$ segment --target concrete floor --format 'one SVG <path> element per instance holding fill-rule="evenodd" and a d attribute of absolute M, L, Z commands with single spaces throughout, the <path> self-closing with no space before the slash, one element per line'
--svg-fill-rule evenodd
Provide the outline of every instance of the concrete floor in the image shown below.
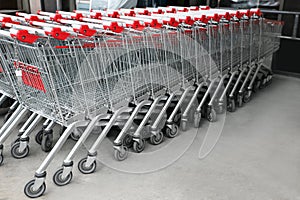
<path fill-rule="evenodd" d="M 218 122 L 214 126 L 204 122 L 199 130 L 191 128 L 186 132 L 182 133 L 172 141 L 168 140 L 158 147 L 152 147 L 148 145 L 144 155 L 130 154 L 127 160 L 121 163 L 113 160 L 109 140 L 105 141 L 100 150 L 98 166 L 97 170 L 94 174 L 86 175 L 81 174 L 76 167 L 79 159 L 86 155 L 86 150 L 82 148 L 75 160 L 76 165 L 73 171 L 74 176 L 71 184 L 63 187 L 56 187 L 52 181 L 52 176 L 61 164 L 68 151 L 75 142 L 69 140 L 60 153 L 54 160 L 48 170 L 47 182 L 47 189 L 43 197 L 38 199 L 91 199 L 122 200 L 139 199 L 148 200 L 152 199 L 173 200 L 185 199 L 210 200 L 300 200 L 300 83 L 300 79 L 281 76 L 276 76 L 270 86 L 257 93 L 251 102 L 239 109 L 234 113 L 228 113 L 219 117 Z M 46 155 L 35 142 L 31 139 L 30 153 L 29 157 L 22 160 L 14 160 L 10 154 L 10 142 L 14 137 L 10 137 L 10 141 L 6 142 L 4 154 L 5 160 L 0 169 L 0 200 L 26 199 L 23 190 L 24 185 L 33 177 L 35 171 Z M 219 140 L 210 154 L 203 156 L 217 140 L 220 135 Z M 199 151 L 202 145 L 200 156 Z"/>

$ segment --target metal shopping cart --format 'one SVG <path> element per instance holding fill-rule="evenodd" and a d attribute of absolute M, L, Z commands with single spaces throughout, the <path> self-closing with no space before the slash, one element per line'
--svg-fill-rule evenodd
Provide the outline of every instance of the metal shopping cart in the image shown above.
<path fill-rule="evenodd" d="M 4 75 L 8 78 L 20 105 L 0 130 L 0 145 L 11 135 L 11 131 L 27 113 L 32 113 L 19 131 L 19 136 L 13 144 L 11 152 L 15 158 L 24 158 L 28 153 L 29 135 L 38 123 L 45 117 L 44 128 L 35 138 L 44 143 L 53 142 L 51 129 L 56 124 L 66 127 L 61 136 L 35 173 L 35 178 L 27 183 L 24 189 L 25 194 L 30 197 L 39 197 L 45 192 L 46 169 L 70 136 L 78 140 L 64 160 L 62 167 L 57 170 L 53 177 L 54 184 L 61 186 L 68 184 L 72 179 L 73 160 L 79 148 L 95 130 L 99 134 L 89 150 L 86 157 L 79 161 L 78 168 L 84 174 L 94 173 L 96 166 L 97 150 L 106 136 L 117 128 L 117 134 L 113 141 L 114 157 L 120 161 L 126 159 L 130 148 L 137 153 L 142 152 L 146 147 L 147 140 L 154 145 L 161 144 L 165 136 L 172 138 L 178 135 L 179 129 L 186 130 L 188 121 L 193 120 L 195 127 L 199 127 L 200 119 L 204 117 L 211 121 L 217 121 L 217 113 L 223 113 L 226 107 L 230 111 L 234 111 L 236 102 L 240 105 L 247 101 L 247 95 L 270 80 L 271 75 L 261 64 L 261 58 L 274 52 L 279 46 L 277 38 L 283 24 L 263 19 L 257 10 L 228 11 L 203 7 L 180 8 L 176 7 L 147 9 L 124 9 L 113 11 L 84 11 L 48 13 L 40 11 L 38 16 L 20 13 L 9 22 L 2 24 L 6 29 L 0 31 L 0 52 Z M 0 146 L 2 160 L 3 146 Z"/>

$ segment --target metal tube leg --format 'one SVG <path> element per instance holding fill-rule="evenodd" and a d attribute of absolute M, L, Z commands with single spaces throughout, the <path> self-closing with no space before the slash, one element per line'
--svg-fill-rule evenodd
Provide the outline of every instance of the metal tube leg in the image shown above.
<path fill-rule="evenodd" d="M 30 111 L 25 108 L 23 108 L 21 112 L 19 114 L 13 121 L 1 136 L 0 139 L 0 144 L 4 144 L 3 143 L 8 137 L 12 129 L 16 127 L 15 126 L 22 120 L 22 118 Z"/>
<path fill-rule="evenodd" d="M 30 117 L 28 118 L 19 131 L 19 136 L 20 136 L 25 132 L 27 128 L 32 122 L 37 115 L 36 113 L 32 113 Z"/>
<path fill-rule="evenodd" d="M 250 68 L 244 81 L 239 91 L 239 94 L 242 94 L 244 90 L 244 89 L 246 86 L 247 81 L 249 80 L 250 76 L 253 71 L 254 67 L 253 66 L 251 67 Z"/>
<path fill-rule="evenodd" d="M 114 141 L 114 146 L 121 146 L 122 144 L 123 139 L 126 135 L 128 131 L 132 125 L 133 122 L 136 116 L 139 112 L 143 106 L 148 105 L 149 105 L 153 102 L 149 100 L 145 100 L 145 101 L 140 102 L 135 108 L 134 110 L 125 124 L 118 136 Z"/>
<path fill-rule="evenodd" d="M 1 128 L 0 131 L 0 136 L 4 135 L 3 134 L 14 120 L 19 114 L 22 110 L 23 108 L 20 104 L 13 114 L 6 122 Z"/>
<path fill-rule="evenodd" d="M 151 127 L 151 132 L 154 136 L 159 134 L 160 132 L 160 130 L 158 130 L 159 125 L 165 114 L 166 114 L 167 110 L 172 102 L 173 98 L 175 97 L 175 93 L 171 93 L 167 101 L 164 106 L 159 115 Z M 165 127 L 166 127 L 165 133 L 167 137 L 172 138 L 176 136 L 178 132 L 178 127 L 176 126 L 169 126 L 168 122 L 167 122 Z"/>
<path fill-rule="evenodd" d="M 41 115 L 37 115 L 33 121 L 23 134 L 20 138 L 20 144 L 19 153 L 24 152 L 24 151 L 28 146 L 29 140 L 29 136 L 32 132 L 32 131 L 40 121 L 41 121 L 42 117 Z"/>
<path fill-rule="evenodd" d="M 6 95 L 2 95 L 0 98 L 0 106 L 6 101 L 8 97 Z"/>
<path fill-rule="evenodd" d="M 216 78 L 212 80 L 209 86 L 202 99 L 201 100 L 201 101 L 194 114 L 194 126 L 195 128 L 199 128 L 200 122 L 202 116 L 201 115 L 201 111 L 206 100 L 213 87 L 215 83 L 218 79 L 219 78 Z"/>
<path fill-rule="evenodd" d="M 250 67 L 246 77 L 240 89 L 239 90 L 237 98 L 238 105 L 240 108 L 243 104 L 243 102 L 246 102 L 244 96 L 244 90 L 248 81 L 250 78 L 252 72 L 253 72 L 255 65 L 254 65 Z"/>
<path fill-rule="evenodd" d="M 10 106 L 10 110 L 12 110 L 12 111 L 16 109 L 19 103 L 18 101 L 14 101 L 14 103 Z"/>
<path fill-rule="evenodd" d="M 3 145 L 4 141 L 8 138 L 10 134 L 12 129 L 15 128 L 15 127 L 23 118 L 29 111 L 25 108 L 24 107 L 20 113 L 19 113 L 17 117 L 14 118 L 14 119 L 7 128 L 1 136 L 0 139 L 0 155 L 2 159 L 0 160 L 3 160 L 3 154 L 2 156 L 3 149 Z"/>
<path fill-rule="evenodd" d="M 151 105 L 148 111 L 147 110 L 147 114 L 144 117 L 142 121 L 139 125 L 137 129 L 133 135 L 134 140 L 137 141 L 142 138 L 140 134 L 143 129 L 145 125 L 149 119 L 151 115 L 154 111 L 157 105 L 162 99 L 165 96 L 160 96 L 156 98 Z"/>
<path fill-rule="evenodd" d="M 183 103 L 186 97 L 190 91 L 194 89 L 194 86 L 189 86 L 191 87 L 186 88 L 184 92 L 176 105 L 170 116 L 167 121 L 168 125 L 169 124 L 173 123 L 175 117 L 179 109 Z"/>
<path fill-rule="evenodd" d="M 247 89 L 250 90 L 252 90 L 254 82 L 257 76 L 257 75 L 261 68 L 261 66 L 258 66 L 253 76 L 249 85 Z"/>
<path fill-rule="evenodd" d="M 95 171 L 96 167 L 96 162 L 97 150 L 99 146 L 107 135 L 110 130 L 117 120 L 120 115 L 125 112 L 128 112 L 128 108 L 127 107 L 123 107 L 123 108 L 118 109 L 112 116 L 111 118 L 105 127 L 102 131 L 97 139 L 92 146 L 88 152 L 88 156 L 85 158 L 81 159 L 79 163 L 78 164 L 79 171 L 80 171 L 85 174 L 93 173 Z"/>
<path fill-rule="evenodd" d="M 185 98 L 190 90 L 192 90 L 193 87 L 191 86 L 189 87 L 184 91 L 176 105 L 171 114 L 167 120 L 167 124 L 173 124 L 174 120 L 175 117 L 183 102 L 184 102 Z"/>
<path fill-rule="evenodd" d="M 184 131 L 186 131 L 186 127 L 188 119 L 188 116 L 191 109 L 195 101 L 196 100 L 199 93 L 204 84 L 204 82 L 199 85 L 198 86 L 190 101 L 187 106 L 181 118 L 181 129 Z"/>
<path fill-rule="evenodd" d="M 53 149 L 51 151 L 47 156 L 35 173 L 35 179 L 32 180 L 28 182 L 25 186 L 24 191 L 27 196 L 32 197 L 37 197 L 42 196 L 46 188 L 45 182 L 46 176 L 46 170 L 49 165 L 55 156 L 60 150 L 67 139 L 73 130 L 78 126 L 83 126 L 88 124 L 90 122 L 84 121 L 78 121 L 69 125 L 57 142 Z"/>
<path fill-rule="evenodd" d="M 211 91 L 214 85 L 217 80 L 217 78 L 213 80 L 210 84 L 205 94 L 196 110 L 197 113 L 200 113 L 203 106 L 206 100 L 206 99 Z"/>
<path fill-rule="evenodd" d="M 172 102 L 173 98 L 174 100 L 175 94 L 176 93 L 171 93 L 170 96 L 169 96 L 167 101 L 164 106 L 160 112 L 158 116 L 154 122 L 151 127 L 151 132 L 153 135 L 157 135 L 159 131 L 158 128 L 159 124 L 161 121 L 163 117 L 167 111 L 167 110 Z"/>
<path fill-rule="evenodd" d="M 214 93 L 208 105 L 211 106 L 213 106 L 213 102 L 215 101 L 215 97 L 216 98 L 218 93 L 223 85 L 223 83 L 225 79 L 226 77 L 227 79 L 227 75 L 226 75 L 224 76 L 223 76 L 218 84 L 218 85 L 215 91 L 214 92 Z"/>
<path fill-rule="evenodd" d="M 145 146 L 145 137 L 144 139 L 142 135 L 141 137 L 141 133 L 144 128 L 150 117 L 153 113 L 155 109 L 159 103 L 163 98 L 167 96 L 160 96 L 156 98 L 155 98 L 149 109 L 141 122 L 136 130 L 133 135 L 133 150 L 138 153 L 142 152 L 144 150 Z"/>
<path fill-rule="evenodd" d="M 225 98 L 228 90 L 229 90 L 231 84 L 234 78 L 238 72 L 239 71 L 236 71 L 232 73 L 230 78 L 225 88 L 225 89 L 222 94 L 220 98 L 219 99 L 220 104 L 223 104 Z"/>
<path fill-rule="evenodd" d="M 248 68 L 244 68 L 239 75 L 239 76 L 232 90 L 231 91 L 230 96 L 229 94 L 229 98 L 233 98 L 234 96 L 235 91 L 236 91 L 239 84 L 243 76 L 247 69 Z"/>
<path fill-rule="evenodd" d="M 83 121 L 77 121 L 79 122 L 75 122 L 68 126 L 67 128 L 57 142 L 54 147 L 40 166 L 36 172 L 36 174 L 41 174 L 46 170 L 50 163 L 61 148 L 67 139 L 70 134 L 77 126 L 81 125 L 83 126 L 87 124 L 89 122 Z"/>
<path fill-rule="evenodd" d="M 6 115 L 5 116 L 4 121 L 8 119 L 17 107 L 19 103 L 18 101 L 14 101 L 14 102 L 10 107 Z"/>
<path fill-rule="evenodd" d="M 104 118 L 105 119 L 107 118 L 107 114 L 101 114 L 92 119 L 92 120 L 87 127 L 81 136 L 63 162 L 63 167 L 58 170 L 54 175 L 53 179 L 57 185 L 62 186 L 67 184 L 71 181 L 73 176 L 71 175 L 73 167 L 73 159 L 75 155 L 75 154 L 80 147 L 85 141 L 88 137 L 94 128 L 98 121 L 99 121 Z"/>
<path fill-rule="evenodd" d="M 26 129 L 33 120 L 34 118 L 37 114 L 36 113 L 32 113 L 31 116 L 30 116 L 19 130 L 19 132 L 17 136 L 17 139 L 12 143 L 12 147 L 15 143 L 19 143 L 21 135 L 25 132 Z"/>

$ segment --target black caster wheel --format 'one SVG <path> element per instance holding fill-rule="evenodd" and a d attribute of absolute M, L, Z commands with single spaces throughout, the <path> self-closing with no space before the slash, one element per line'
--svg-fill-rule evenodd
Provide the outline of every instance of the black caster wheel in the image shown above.
<path fill-rule="evenodd" d="M 76 135 L 73 131 L 70 135 L 70 138 L 75 141 L 78 141 L 80 137 L 80 135 Z"/>
<path fill-rule="evenodd" d="M 196 113 L 195 111 L 194 116 L 194 126 L 195 128 L 199 128 L 201 119 L 201 115 L 202 115 L 200 111 L 200 113 Z"/>
<path fill-rule="evenodd" d="M 149 142 L 154 145 L 158 145 L 162 143 L 164 138 L 164 136 L 162 132 L 161 131 L 156 135 L 152 135 L 150 138 Z"/>
<path fill-rule="evenodd" d="M 14 158 L 19 159 L 25 158 L 29 153 L 29 148 L 27 145 L 26 148 L 21 152 L 19 152 L 20 142 L 16 142 L 18 143 L 13 144 L 11 148 L 11 154 Z"/>
<path fill-rule="evenodd" d="M 127 148 L 131 148 L 133 144 L 133 140 L 131 135 L 127 134 L 123 140 L 123 145 L 127 147 Z"/>
<path fill-rule="evenodd" d="M 3 121 L 4 123 L 8 121 L 8 120 L 11 116 L 13 112 L 8 111 L 5 115 Z"/>
<path fill-rule="evenodd" d="M 172 130 L 170 127 L 166 126 L 165 129 L 165 133 L 166 137 L 171 138 L 173 138 L 177 136 L 179 132 L 179 129 L 177 125 L 175 124 L 172 125 Z"/>
<path fill-rule="evenodd" d="M 211 110 L 210 108 L 207 114 L 207 120 L 210 122 L 215 122 L 217 119 L 217 114 L 215 110 L 216 109 L 211 108 Z"/>
<path fill-rule="evenodd" d="M 41 129 L 43 130 L 38 131 L 35 137 L 35 140 L 37 144 L 41 145 L 43 136 L 43 131 L 45 130 Z"/>
<path fill-rule="evenodd" d="M 236 110 L 236 104 L 234 99 L 229 99 L 227 103 L 227 110 L 230 112 L 235 112 Z"/>
<path fill-rule="evenodd" d="M 2 154 L 0 154 L 0 165 L 2 165 L 4 158 Z"/>
<path fill-rule="evenodd" d="M 247 91 L 244 96 L 243 98 L 243 102 L 246 103 L 250 102 L 251 98 L 251 91 Z"/>
<path fill-rule="evenodd" d="M 180 109 L 174 117 L 173 122 L 179 126 L 180 126 L 181 118 L 181 112 Z"/>
<path fill-rule="evenodd" d="M 87 158 L 84 158 L 80 160 L 78 164 L 78 168 L 81 173 L 86 174 L 90 174 L 94 172 L 95 172 L 97 165 L 95 160 L 90 166 L 86 166 Z"/>
<path fill-rule="evenodd" d="M 140 140 L 141 142 L 134 141 L 133 144 L 133 150 L 137 153 L 141 153 L 145 148 L 145 140 L 143 139 Z"/>
<path fill-rule="evenodd" d="M 35 182 L 35 181 L 34 179 L 30 181 L 25 185 L 24 190 L 25 195 L 29 197 L 30 198 L 35 198 L 39 197 L 43 195 L 46 189 L 46 184 L 44 183 L 36 190 L 35 191 L 33 187 Z"/>
<path fill-rule="evenodd" d="M 125 145 L 122 150 L 114 149 L 114 157 L 117 161 L 121 161 L 125 160 L 128 156 L 128 149 Z"/>
<path fill-rule="evenodd" d="M 237 97 L 237 103 L 238 107 L 242 107 L 243 105 L 243 95 L 240 95 L 240 93 Z"/>
<path fill-rule="evenodd" d="M 44 152 L 48 152 L 51 151 L 53 143 L 53 133 L 49 133 L 47 134 L 43 134 L 42 142 L 41 143 L 41 147 Z"/>
<path fill-rule="evenodd" d="M 60 168 L 60 169 L 56 171 L 56 172 L 53 176 L 53 182 L 58 186 L 64 186 L 70 183 L 72 179 L 73 176 L 72 171 L 66 176 L 68 177 L 63 178 L 62 176 L 63 172 L 63 168 Z"/>

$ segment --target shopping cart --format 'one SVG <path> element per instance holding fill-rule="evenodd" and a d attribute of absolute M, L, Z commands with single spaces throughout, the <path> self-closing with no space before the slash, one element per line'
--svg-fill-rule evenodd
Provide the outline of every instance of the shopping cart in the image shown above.
<path fill-rule="evenodd" d="M 62 167 L 57 170 L 53 177 L 53 181 L 60 186 L 68 184 L 72 179 L 73 160 L 79 148 L 95 129 L 99 135 L 88 151 L 88 155 L 79 161 L 78 168 L 84 174 L 94 173 L 96 166 L 97 151 L 103 140 L 116 127 L 120 128 L 113 142 L 114 158 L 121 161 L 128 157 L 129 148 L 138 153 L 145 149 L 147 140 L 155 146 L 163 142 L 165 136 L 172 138 L 178 135 L 179 129 L 186 130 L 189 119 L 193 118 L 194 126 L 198 128 L 202 116 L 213 122 L 217 120 L 217 113 L 223 113 L 226 107 L 230 111 L 234 111 L 236 103 L 240 105 L 247 101 L 247 95 L 270 80 L 271 75 L 261 64 L 262 58 L 271 54 L 278 49 L 279 44 L 277 38 L 283 24 L 263 19 L 257 10 L 228 11 L 203 7 L 184 8 L 174 7 L 163 8 L 82 12 L 84 11 L 50 13 L 40 11 L 37 16 L 20 13 L 9 22 L 2 24 L 7 29 L 0 31 L 0 49 L 4 75 L 8 77 L 17 99 L 20 104 L 9 120 L 0 130 L 0 145 L 10 136 L 11 131 L 26 114 L 32 113 L 19 131 L 19 136 L 12 146 L 12 155 L 17 158 L 24 158 L 29 152 L 28 143 L 30 134 L 37 124 L 44 118 L 43 129 L 35 138 L 45 144 L 53 142 L 52 129 L 56 124 L 66 127 L 61 136 L 35 173 L 35 178 L 26 184 L 24 191 L 28 197 L 39 197 L 45 192 L 46 170 L 69 136 L 78 140 L 64 160 Z M 3 145 L 0 147 L 2 159 Z"/>

